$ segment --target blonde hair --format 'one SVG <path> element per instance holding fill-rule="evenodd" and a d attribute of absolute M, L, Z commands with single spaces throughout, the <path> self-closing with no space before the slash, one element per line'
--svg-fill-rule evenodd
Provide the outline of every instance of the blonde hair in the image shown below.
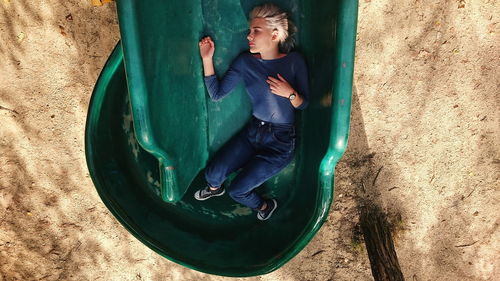
<path fill-rule="evenodd" d="M 255 18 L 265 18 L 268 28 L 278 31 L 279 47 L 280 51 L 287 53 L 293 48 L 295 44 L 295 40 L 294 35 L 297 31 L 296 27 L 290 19 L 287 13 L 282 11 L 279 7 L 274 4 L 266 3 L 267 4 L 260 5 L 253 8 L 249 15 L 249 21 L 251 21 Z"/>

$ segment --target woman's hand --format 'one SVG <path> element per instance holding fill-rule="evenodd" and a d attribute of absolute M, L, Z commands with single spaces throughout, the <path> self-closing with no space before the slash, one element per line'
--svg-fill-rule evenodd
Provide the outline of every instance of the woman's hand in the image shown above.
<path fill-rule="evenodd" d="M 278 79 L 268 76 L 268 80 L 265 81 L 270 85 L 271 92 L 274 94 L 287 98 L 295 91 L 285 79 L 278 73 Z"/>
<path fill-rule="evenodd" d="M 199 43 L 200 55 L 201 55 L 202 59 L 212 59 L 215 49 L 215 45 L 210 36 L 209 36 L 202 38 Z"/>

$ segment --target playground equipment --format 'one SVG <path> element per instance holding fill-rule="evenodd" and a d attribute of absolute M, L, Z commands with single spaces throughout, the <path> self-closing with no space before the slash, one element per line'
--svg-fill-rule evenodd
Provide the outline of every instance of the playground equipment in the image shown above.
<path fill-rule="evenodd" d="M 264 1 L 202 0 L 170 1 L 145 1 L 119 0 L 117 6 L 122 40 L 110 56 L 96 84 L 89 107 L 85 134 L 86 156 L 91 177 L 102 200 L 119 222 L 139 240 L 162 256 L 190 268 L 208 273 L 229 276 L 252 276 L 267 273 L 280 267 L 298 253 L 312 238 L 326 219 L 333 197 L 334 168 L 346 149 L 349 129 L 357 13 L 357 1 L 348 0 L 328 1 L 273 1 L 291 14 L 299 30 L 296 50 L 305 57 L 309 67 L 311 100 L 307 109 L 299 114 L 297 120 L 298 144 L 294 161 L 284 170 L 257 189 L 262 195 L 277 198 L 280 207 L 268 222 L 256 220 L 255 213 L 226 196 L 200 202 L 193 198 L 194 191 L 204 186 L 203 169 L 209 159 L 251 116 L 250 104 L 242 84 L 220 102 L 210 102 L 203 81 L 203 70 L 197 43 L 204 35 L 210 35 L 216 44 L 214 64 L 220 78 L 233 59 L 247 48 L 246 34 L 248 27 L 247 15 L 253 7 Z"/>

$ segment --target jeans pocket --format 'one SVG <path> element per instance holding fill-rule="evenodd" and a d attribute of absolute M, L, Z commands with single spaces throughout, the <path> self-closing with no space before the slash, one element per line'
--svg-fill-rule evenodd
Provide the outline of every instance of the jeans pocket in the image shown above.
<path fill-rule="evenodd" d="M 277 142 L 283 144 L 290 144 L 291 141 L 289 132 L 284 131 L 277 131 L 273 130 L 271 134 L 272 138 Z"/>
<path fill-rule="evenodd" d="M 287 129 L 277 128 L 273 128 L 271 135 L 272 139 L 274 140 L 277 145 L 281 146 L 287 150 L 289 152 L 293 151 L 295 147 L 295 135 L 294 128 Z"/>

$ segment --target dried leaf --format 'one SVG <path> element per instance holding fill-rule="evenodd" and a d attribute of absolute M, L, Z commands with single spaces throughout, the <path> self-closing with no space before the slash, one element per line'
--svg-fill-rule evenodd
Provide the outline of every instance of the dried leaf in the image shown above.
<path fill-rule="evenodd" d="M 112 2 L 114 0 L 92 0 L 92 5 L 95 6 L 101 6 L 106 3 Z"/>
<path fill-rule="evenodd" d="M 60 33 L 64 36 L 66 36 L 67 35 L 65 31 L 63 26 L 59 25 Z"/>
<path fill-rule="evenodd" d="M 493 34 L 495 33 L 496 25 L 498 23 L 492 23 L 487 26 L 488 33 Z"/>
<path fill-rule="evenodd" d="M 102 6 L 103 5 L 101 1 L 99 0 L 92 0 L 92 5 L 95 6 Z"/>
<path fill-rule="evenodd" d="M 20 42 L 24 40 L 25 38 L 25 33 L 24 32 L 20 32 L 17 37 Z"/>

